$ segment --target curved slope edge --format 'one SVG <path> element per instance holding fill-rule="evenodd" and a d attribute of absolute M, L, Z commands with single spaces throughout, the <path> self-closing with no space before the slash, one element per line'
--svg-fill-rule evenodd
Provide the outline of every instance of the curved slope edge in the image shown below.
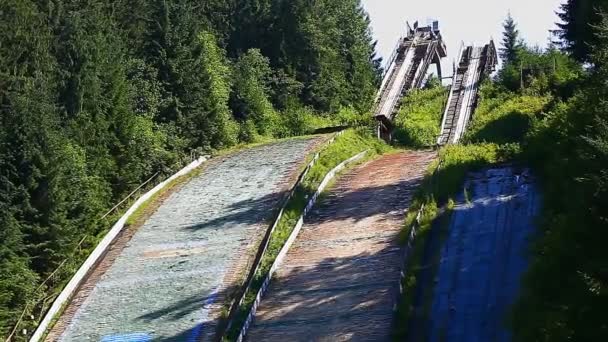
<path fill-rule="evenodd" d="M 93 251 L 70 281 L 55 300 L 41 323 L 37 328 L 30 340 L 35 342 L 40 340 L 52 322 L 53 318 L 60 312 L 62 307 L 67 304 L 84 280 L 91 269 L 96 265 L 106 252 L 111 244 L 122 231 L 129 217 L 144 203 L 170 183 L 176 179 L 187 174 L 207 161 L 207 157 L 201 157 L 187 166 L 140 197 L 115 224 L 100 243 Z"/>
<path fill-rule="evenodd" d="M 72 318 L 64 324 L 64 330 L 51 336 L 48 340 L 71 341 L 94 340 L 98 341 L 147 340 L 167 341 L 172 340 L 188 341 L 213 336 L 222 307 L 239 285 L 245 271 L 249 268 L 253 254 L 277 205 L 287 192 L 304 156 L 322 139 L 321 137 L 283 141 L 253 148 L 209 161 L 204 171 L 168 197 L 155 213 L 137 230 L 91 287 L 89 294 L 78 303 Z"/>

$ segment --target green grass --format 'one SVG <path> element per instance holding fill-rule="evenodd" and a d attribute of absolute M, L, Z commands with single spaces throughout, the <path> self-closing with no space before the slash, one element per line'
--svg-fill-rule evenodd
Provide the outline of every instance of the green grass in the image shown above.
<path fill-rule="evenodd" d="M 428 203 L 422 212 L 420 225 L 416 222 L 416 218 L 422 204 L 420 201 L 413 203 L 412 208 L 418 207 L 418 210 L 409 211 L 406 217 L 406 222 L 402 231 L 402 243 L 407 244 L 412 229 L 417 228 L 417 233 L 409 255 L 406 261 L 405 276 L 401 281 L 403 291 L 398 305 L 395 319 L 396 323 L 393 332 L 393 341 L 402 341 L 407 337 L 410 318 L 413 316 L 414 302 L 418 283 L 418 279 L 424 252 L 425 242 L 430 232 L 433 221 L 437 214 L 437 207 L 435 203 Z"/>
<path fill-rule="evenodd" d="M 464 190 L 462 186 L 468 172 L 479 169 L 485 166 L 496 163 L 503 162 L 517 158 L 519 151 L 519 145 L 515 144 L 504 145 L 500 145 L 492 143 L 481 143 L 483 144 L 461 145 L 449 145 L 443 148 L 439 152 L 439 160 L 435 163 L 441 163 L 437 171 L 436 177 L 432 183 L 432 197 L 440 203 L 445 203 L 456 194 Z"/>
<path fill-rule="evenodd" d="M 436 203 L 431 201 L 423 208 L 419 227 L 413 220 L 404 229 L 404 237 L 408 237 L 412 228 L 417 225 L 417 234 L 412 245 L 412 249 L 406 261 L 405 276 L 402 280 L 402 296 L 397 307 L 395 328 L 393 332 L 393 340 L 402 341 L 408 337 L 410 324 L 415 320 L 417 324 L 429 320 L 433 298 L 433 280 L 439 267 L 441 252 L 441 246 L 447 237 L 453 205 L 448 205 L 442 210 L 438 208 Z M 431 282 L 430 286 L 419 288 L 424 270 L 428 270 L 427 280 Z M 429 242 L 431 234 L 438 234 L 438 241 L 431 247 Z M 421 294 L 422 303 L 416 307 L 415 302 L 419 290 Z M 429 257 L 425 256 L 429 248 L 432 248 Z M 425 340 L 425 336 L 419 335 L 419 340 Z M 415 218 L 417 211 L 412 214 Z"/>
<path fill-rule="evenodd" d="M 441 127 L 442 115 L 448 92 L 446 88 L 440 86 L 432 89 L 414 91 L 408 94 L 403 100 L 399 111 L 395 118 L 395 139 L 399 144 L 414 147 L 419 147 L 434 146 L 439 135 Z"/>
<path fill-rule="evenodd" d="M 381 142 L 370 134 L 360 130 L 349 130 L 337 138 L 335 142 L 320 153 L 320 158 L 312 168 L 287 204 L 284 213 L 270 239 L 269 246 L 261 261 L 259 270 L 255 275 L 251 287 L 245 296 L 243 303 L 237 310 L 231 328 L 224 336 L 224 340 L 233 341 L 237 338 L 259 290 L 278 254 L 293 230 L 306 205 L 307 201 L 316 191 L 326 174 L 343 161 L 365 150 L 369 151 L 365 158 L 359 163 L 392 150 L 389 146 Z"/>
<path fill-rule="evenodd" d="M 487 83 L 482 86 L 479 104 L 475 112 L 463 138 L 463 142 L 468 143 L 494 143 L 499 144 L 518 143 L 522 141 L 530 129 L 532 125 L 534 118 L 542 114 L 552 100 L 551 96 L 534 96 L 524 95 L 506 92 L 500 93 L 492 83 Z"/>
<path fill-rule="evenodd" d="M 272 129 L 276 132 L 277 137 L 299 136 L 312 133 L 319 129 L 330 127 L 342 126 L 355 127 L 370 127 L 374 125 L 374 118 L 368 113 L 360 113 L 350 107 L 343 107 L 335 113 L 331 114 L 320 114 L 307 107 L 289 107 L 276 119 L 276 128 Z"/>

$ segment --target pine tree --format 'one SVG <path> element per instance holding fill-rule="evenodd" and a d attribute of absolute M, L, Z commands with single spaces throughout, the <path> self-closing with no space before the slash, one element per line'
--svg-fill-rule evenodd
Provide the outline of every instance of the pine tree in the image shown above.
<path fill-rule="evenodd" d="M 203 30 L 195 39 L 198 46 L 192 68 L 186 71 L 193 75 L 189 80 L 193 88 L 186 88 L 188 96 L 184 102 L 190 109 L 187 120 L 190 128 L 195 128 L 190 134 L 193 140 L 200 146 L 207 144 L 212 148 L 220 148 L 234 145 L 237 141 L 238 128 L 229 107 L 229 102 L 231 87 L 231 75 L 225 50 L 220 47 L 214 34 Z"/>
<path fill-rule="evenodd" d="M 235 64 L 233 73 L 234 77 L 234 88 L 231 98 L 231 102 L 234 116 L 242 121 L 250 121 L 245 128 L 255 126 L 256 132 L 247 132 L 243 138 L 246 140 L 251 140 L 252 134 L 269 135 L 274 135 L 273 129 L 276 127 L 276 120 L 278 116 L 269 99 L 268 93 L 270 76 L 272 71 L 270 67 L 268 59 L 262 55 L 258 49 L 251 49 L 240 57 Z"/>
<path fill-rule="evenodd" d="M 504 64 L 509 64 L 513 62 L 517 59 L 517 51 L 521 48 L 521 44 L 519 36 L 519 32 L 517 29 L 517 25 L 514 20 L 510 13 L 509 13 L 506 19 L 503 24 L 503 33 L 502 46 L 499 52 Z"/>
<path fill-rule="evenodd" d="M 597 28 L 602 19 L 600 13 L 608 11 L 608 0 L 569 0 L 561 6 L 561 10 L 558 14 L 562 22 L 558 24 L 560 30 L 557 32 L 562 41 L 562 45 L 563 49 L 569 52 L 575 59 L 585 62 L 590 62 L 592 49 L 598 44 L 598 38 L 596 34 Z"/>
<path fill-rule="evenodd" d="M 282 137 L 309 132 L 313 128 L 311 117 L 323 113 L 336 116 L 345 106 L 364 113 L 373 100 L 380 75 L 367 16 L 358 0 L 143 0 L 121 1 L 91 0 L 0 0 L 0 276 L 0 340 L 4 340 L 25 306 L 41 298 L 49 299 L 70 276 L 70 272 L 84 259 L 95 236 L 102 235 L 112 222 L 98 222 L 98 218 L 128 193 L 158 170 L 168 173 L 180 167 L 192 150 L 215 150 L 262 135 Z M 69 260 L 52 281 L 33 294 L 33 290 L 65 260 Z M 36 323 L 29 318 L 18 328 L 30 330 Z M 85 246 L 75 248 L 84 236 Z"/>

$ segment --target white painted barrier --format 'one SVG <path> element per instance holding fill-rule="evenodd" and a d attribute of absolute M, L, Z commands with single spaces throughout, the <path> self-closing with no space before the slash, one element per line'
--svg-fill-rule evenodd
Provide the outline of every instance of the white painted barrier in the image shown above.
<path fill-rule="evenodd" d="M 238 337 L 237 342 L 242 342 L 252 323 L 256 312 L 261 300 L 269 285 L 272 277 L 274 273 L 278 268 L 282 262 L 291 246 L 297 237 L 304 223 L 304 218 L 312 208 L 320 195 L 325 189 L 331 180 L 335 177 L 337 173 L 341 171 L 348 165 L 361 159 L 366 155 L 368 151 L 364 151 L 356 155 L 341 163 L 333 169 L 326 175 L 315 193 L 308 202 L 303 212 L 288 239 L 280 251 L 272 265 L 269 272 L 256 296 L 256 298 L 241 330 Z"/>
<path fill-rule="evenodd" d="M 53 319 L 69 301 L 84 281 L 91 270 L 105 254 L 111 244 L 123 229 L 128 218 L 145 202 L 175 179 L 187 174 L 204 163 L 208 159 L 205 157 L 201 157 L 190 164 L 169 178 L 159 184 L 138 199 L 115 224 L 89 256 L 75 274 L 70 281 L 55 300 L 31 338 L 29 342 L 38 342 L 44 335 L 46 331 L 50 326 Z"/>

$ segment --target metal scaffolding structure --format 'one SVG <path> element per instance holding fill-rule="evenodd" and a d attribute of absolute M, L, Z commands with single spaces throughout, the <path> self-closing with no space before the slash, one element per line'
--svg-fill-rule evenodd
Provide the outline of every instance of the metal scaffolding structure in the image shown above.
<path fill-rule="evenodd" d="M 491 42 L 483 47 L 468 46 L 465 48 L 461 47 L 458 59 L 458 67 L 455 66 L 454 77 L 442 121 L 441 130 L 441 134 L 437 141 L 437 145 L 453 144 L 458 142 L 462 136 L 471 118 L 473 112 L 477 104 L 478 93 L 481 82 L 486 77 L 495 70 L 497 63 L 497 55 L 495 46 L 493 41 L 489 41 Z"/>
<path fill-rule="evenodd" d="M 378 136 L 390 141 L 394 117 L 398 110 L 401 98 L 410 90 L 422 87 L 430 64 L 436 64 L 439 78 L 441 78 L 441 59 L 447 56 L 446 47 L 441 35 L 438 22 L 436 21 L 431 25 L 424 27 L 419 27 L 417 22 L 411 28 L 408 23 L 405 37 L 400 38 L 387 66 L 386 72 L 376 100 L 374 115 L 378 122 Z"/>

